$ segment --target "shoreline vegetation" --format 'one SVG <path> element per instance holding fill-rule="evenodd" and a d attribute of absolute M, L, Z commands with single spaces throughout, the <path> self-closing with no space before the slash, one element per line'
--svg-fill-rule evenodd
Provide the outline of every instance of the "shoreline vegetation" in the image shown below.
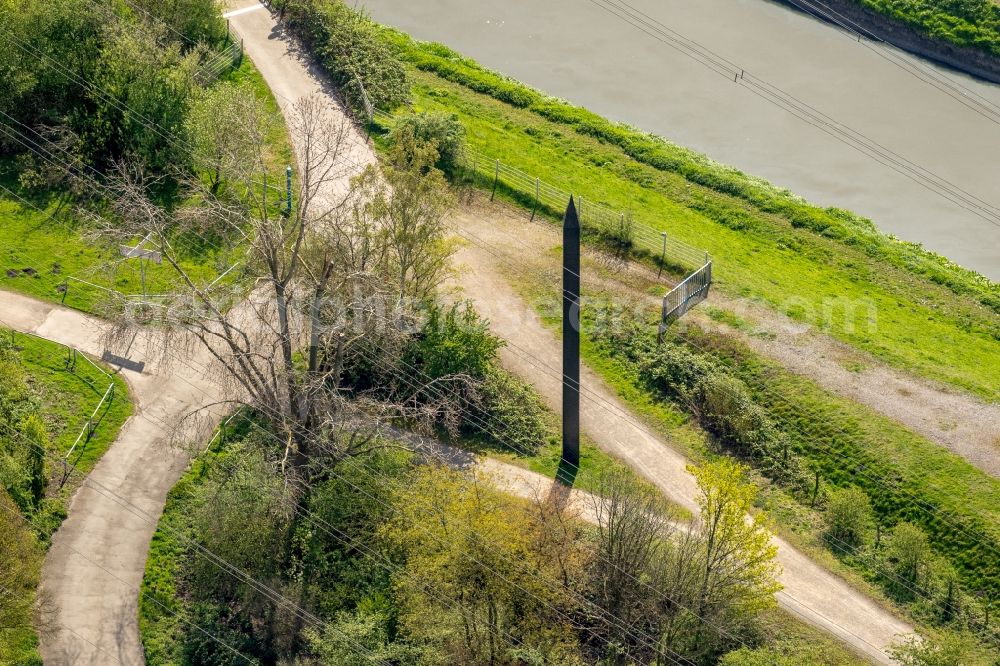
<path fill-rule="evenodd" d="M 931 380 L 963 389 L 991 402 L 1000 399 L 995 380 L 1000 368 L 1000 284 L 921 247 L 880 232 L 870 220 L 841 209 L 816 207 L 788 191 L 635 128 L 617 124 L 492 71 L 442 45 L 419 42 L 389 27 L 381 32 L 410 67 L 413 111 L 452 114 L 464 125 L 469 145 L 531 174 L 613 208 L 633 211 L 635 220 L 709 252 L 716 260 L 717 287 L 733 296 L 758 301 L 893 365 Z"/>
<path fill-rule="evenodd" d="M 822 6 L 811 0 L 776 0 L 827 22 L 851 25 L 851 30 L 865 36 L 886 42 L 901 49 L 979 78 L 995 83 L 1000 83 L 1000 6 L 992 0 L 974 0 L 970 2 L 945 2 L 935 3 L 928 0 L 822 0 Z M 828 18 L 832 12 L 836 20 Z"/>

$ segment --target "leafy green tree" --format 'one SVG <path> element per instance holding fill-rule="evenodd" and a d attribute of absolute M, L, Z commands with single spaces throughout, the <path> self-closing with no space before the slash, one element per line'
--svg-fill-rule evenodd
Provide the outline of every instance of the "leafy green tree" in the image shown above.
<path fill-rule="evenodd" d="M 0 447 L 0 483 L 10 497 L 26 515 L 39 508 L 44 492 L 46 480 L 45 465 L 45 450 L 48 445 L 48 436 L 39 414 L 39 401 L 29 385 L 24 370 L 16 356 L 0 347 Z"/>
<path fill-rule="evenodd" d="M 907 600 L 915 598 L 926 585 L 930 574 L 931 552 L 927 536 L 919 527 L 911 523 L 901 523 L 893 529 L 887 550 L 887 557 L 894 575 L 888 583 L 898 597 Z"/>
<path fill-rule="evenodd" d="M 387 612 L 362 609 L 353 613 L 343 612 L 337 614 L 335 621 L 321 631 L 314 628 L 306 629 L 305 634 L 309 650 L 320 664 L 343 666 L 370 666 L 373 662 L 398 664 L 402 666 L 440 662 L 443 658 L 426 649 L 422 650 L 404 643 L 393 642 L 390 638 L 390 618 Z M 363 647 L 366 651 L 362 652 L 359 647 Z"/>
<path fill-rule="evenodd" d="M 0 0 L 0 20 L 5 28 L 0 31 L 0 109 L 28 124 L 56 125 L 63 122 L 86 98 L 86 78 L 94 73 L 107 20 L 89 0 Z"/>
<path fill-rule="evenodd" d="M 692 649 L 697 649 L 712 638 L 719 640 L 717 626 L 733 627 L 776 605 L 774 595 L 783 588 L 777 581 L 780 568 L 776 561 L 777 549 L 766 526 L 766 517 L 753 509 L 757 489 L 746 477 L 746 469 L 728 457 L 693 469 L 700 491 L 697 524 L 699 551 L 694 561 L 698 570 L 696 600 L 693 610 L 698 620 L 698 625 L 693 637 Z"/>
<path fill-rule="evenodd" d="M 829 497 L 826 515 L 828 534 L 831 544 L 835 550 L 851 549 L 863 545 L 873 522 L 873 514 L 869 498 L 865 492 L 855 486 L 833 492 Z"/>
<path fill-rule="evenodd" d="M 546 421 L 546 410 L 541 398 L 532 386 L 495 365 L 491 365 L 484 378 L 476 388 L 477 397 L 465 420 L 465 427 L 502 447 L 522 453 L 534 452 L 544 444 L 549 431 Z"/>
<path fill-rule="evenodd" d="M 578 663 L 575 634 L 566 622 L 571 603 L 558 585 L 545 584 L 544 580 L 559 580 L 553 561 L 541 559 L 535 545 L 540 525 L 522 507 L 518 507 L 482 479 L 469 477 L 444 468 L 424 466 L 396 490 L 395 513 L 383 534 L 402 559 L 405 567 L 393 580 L 400 607 L 401 630 L 417 643 L 435 646 L 448 656 L 442 663 L 483 664 L 519 664 L 525 650 L 549 663 Z M 523 652 L 512 653 L 515 646 Z"/>
<path fill-rule="evenodd" d="M 454 204 L 443 175 L 435 166 L 438 154 L 434 145 L 422 142 L 411 134 L 401 136 L 393 147 L 386 163 L 379 166 L 369 166 L 353 181 L 357 204 L 354 209 L 356 226 L 377 229 L 385 248 L 384 265 L 389 275 L 394 277 L 397 299 L 413 303 L 427 303 L 451 271 L 449 261 L 455 246 L 448 241 L 445 217 Z"/>
<path fill-rule="evenodd" d="M 24 439 L 24 462 L 28 479 L 28 489 L 33 508 L 38 508 L 42 502 L 47 482 L 45 459 L 46 453 L 50 445 L 48 433 L 42 420 L 36 412 L 27 416 L 21 423 L 20 429 Z"/>
<path fill-rule="evenodd" d="M 139 17 L 163 22 L 168 28 L 168 34 L 182 36 L 185 42 L 202 42 L 213 44 L 223 39 L 226 33 L 226 27 L 216 0 L 132 0 L 132 4 L 138 8 L 137 13 Z"/>
<path fill-rule="evenodd" d="M 178 45 L 160 46 L 166 40 L 161 27 L 142 24 L 134 25 L 119 22 L 110 25 L 96 67 L 90 78 L 93 83 L 86 94 L 94 109 L 93 116 L 76 124 L 83 139 L 90 148 L 95 162 L 125 155 L 147 168 L 162 170 L 180 160 L 179 148 L 171 137 L 183 134 L 185 117 L 191 95 L 197 86 L 196 77 L 200 56 L 194 52 L 184 55 Z"/>
<path fill-rule="evenodd" d="M 190 140 L 192 161 L 196 172 L 208 178 L 211 194 L 216 195 L 226 180 L 243 183 L 249 180 L 248 176 L 266 167 L 255 162 L 265 155 L 258 149 L 265 142 L 272 123 L 271 116 L 258 96 L 247 86 L 224 82 L 209 88 L 195 98 L 185 120 L 186 135 Z"/>

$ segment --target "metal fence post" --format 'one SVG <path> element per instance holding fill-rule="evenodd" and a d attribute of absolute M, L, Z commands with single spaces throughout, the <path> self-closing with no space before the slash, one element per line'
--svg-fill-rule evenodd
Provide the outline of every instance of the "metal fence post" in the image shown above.
<path fill-rule="evenodd" d="M 533 221 L 535 217 L 538 208 L 540 204 L 540 180 L 536 176 L 535 183 L 536 186 L 535 191 L 535 204 L 531 216 L 531 221 Z"/>
<path fill-rule="evenodd" d="M 666 248 L 667 240 L 667 236 L 666 232 L 661 232 L 662 240 L 662 251 L 660 264 L 658 272 L 658 279 L 660 278 L 665 261 Z"/>
<path fill-rule="evenodd" d="M 500 160 L 497 158 L 495 166 L 495 178 L 492 190 L 491 197 L 491 201 L 493 201 L 495 196 L 496 191 L 499 179 L 500 169 Z"/>

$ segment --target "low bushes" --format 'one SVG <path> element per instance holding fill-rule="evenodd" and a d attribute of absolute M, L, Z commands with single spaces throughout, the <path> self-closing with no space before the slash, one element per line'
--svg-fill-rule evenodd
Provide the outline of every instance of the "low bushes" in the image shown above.
<path fill-rule="evenodd" d="M 378 26 L 363 13 L 351 8 L 341 0 L 285 0 L 276 4 L 287 19 L 288 25 L 315 55 L 355 110 L 365 112 L 362 89 L 375 108 L 390 110 L 406 102 L 409 97 L 409 84 L 404 67 L 382 35 Z"/>
<path fill-rule="evenodd" d="M 808 486 L 809 476 L 797 457 L 789 452 L 789 442 L 764 409 L 757 405 L 745 384 L 707 356 L 698 354 L 681 345 L 670 342 L 658 344 L 648 328 L 637 322 L 626 322 L 616 329 L 599 334 L 595 340 L 603 353 L 622 359 L 632 368 L 642 383 L 660 397 L 681 403 L 696 417 L 703 428 L 714 436 L 723 448 L 739 456 L 753 461 L 754 466 L 772 478 L 784 481 L 804 491 Z"/>

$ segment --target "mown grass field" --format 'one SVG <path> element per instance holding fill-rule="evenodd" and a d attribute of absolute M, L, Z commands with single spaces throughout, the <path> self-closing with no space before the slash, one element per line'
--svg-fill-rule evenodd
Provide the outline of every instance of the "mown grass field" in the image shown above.
<path fill-rule="evenodd" d="M 13 165 L 0 166 L 0 185 L 15 192 L 19 199 L 0 189 L 0 289 L 11 289 L 45 300 L 58 302 L 86 312 L 97 312 L 106 295 L 102 288 L 113 289 L 125 294 L 141 294 L 141 274 L 137 261 L 123 261 L 119 251 L 89 237 L 90 226 L 76 217 L 71 204 L 62 201 L 57 193 L 27 193 L 18 187 Z M 218 240 L 190 234 L 175 240 L 184 249 L 182 267 L 196 280 L 209 282 L 241 259 L 240 250 Z M 276 120 L 269 137 L 272 167 L 276 173 L 284 171 L 285 165 L 294 164 L 292 148 L 277 103 L 266 84 L 249 59 L 245 58 L 240 67 L 229 72 L 222 80 L 246 84 L 263 100 Z M 146 291 L 150 294 L 168 293 L 174 289 L 177 278 L 173 267 L 146 262 Z M 98 286 L 95 287 L 73 280 L 67 281 L 68 275 Z"/>
<path fill-rule="evenodd" d="M 814 326 L 895 366 L 961 388 L 993 401 L 1000 400 L 1000 304 L 998 286 L 911 246 L 881 235 L 867 222 L 842 211 L 817 209 L 760 181 L 713 164 L 680 148 L 670 161 L 646 154 L 643 142 L 660 145 L 634 130 L 619 129 L 625 137 L 611 141 L 607 129 L 593 130 L 589 113 L 546 98 L 520 84 L 489 74 L 435 46 L 406 42 L 407 55 L 418 65 L 411 69 L 415 109 L 455 113 L 467 129 L 471 147 L 560 187 L 616 209 L 631 211 L 636 221 L 712 253 L 718 287 L 732 295 L 757 300 Z"/>

